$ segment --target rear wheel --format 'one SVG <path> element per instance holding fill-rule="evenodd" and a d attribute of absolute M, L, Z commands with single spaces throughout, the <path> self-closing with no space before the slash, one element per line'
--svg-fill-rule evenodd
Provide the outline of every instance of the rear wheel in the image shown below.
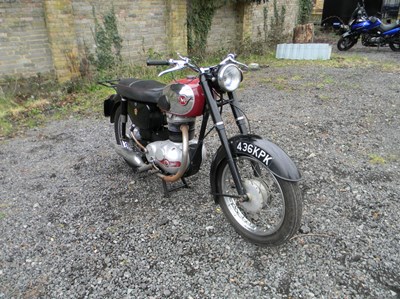
<path fill-rule="evenodd" d="M 392 51 L 399 52 L 400 52 L 400 37 L 399 38 L 398 36 L 396 40 L 392 41 L 389 43 L 389 47 L 390 47 Z"/>
<path fill-rule="evenodd" d="M 248 200 L 242 201 L 238 198 L 236 188 L 226 159 L 222 161 L 217 171 L 217 185 L 219 197 L 218 199 L 222 210 L 229 221 L 240 235 L 252 242 L 264 246 L 276 246 L 285 243 L 295 234 L 299 227 L 302 213 L 302 203 L 300 190 L 297 183 L 293 182 L 289 182 L 275 176 L 264 164 L 250 156 L 244 155 L 240 155 L 236 160 L 236 162 Z"/>
<path fill-rule="evenodd" d="M 337 45 L 338 50 L 342 51 L 346 51 L 353 47 L 357 42 L 357 40 L 352 37 L 348 36 L 344 37 L 341 37 L 338 42 Z"/>
<path fill-rule="evenodd" d="M 123 122 L 122 124 L 121 109 L 121 105 L 118 105 L 120 106 L 116 109 L 114 119 L 114 131 L 117 144 L 121 144 L 122 141 L 125 141 L 130 139 L 127 134 L 129 133 L 129 130 L 132 124 L 132 122 L 130 119 L 129 114 L 127 118 L 126 129 L 126 133 L 124 137 L 122 133 L 122 128 Z"/>
<path fill-rule="evenodd" d="M 122 133 L 122 128 L 123 124 L 121 114 L 121 105 L 116 109 L 114 117 L 114 130 L 116 141 L 117 144 L 121 145 L 121 147 L 131 150 L 139 155 L 141 155 L 141 151 L 140 150 L 132 139 L 128 134 L 130 133 L 130 129 L 133 123 L 132 124 L 129 114 L 127 118 L 126 129 L 125 137 Z M 128 160 L 124 159 L 127 164 L 132 167 L 132 168 L 135 172 L 137 168 L 137 165 L 131 164 Z"/>

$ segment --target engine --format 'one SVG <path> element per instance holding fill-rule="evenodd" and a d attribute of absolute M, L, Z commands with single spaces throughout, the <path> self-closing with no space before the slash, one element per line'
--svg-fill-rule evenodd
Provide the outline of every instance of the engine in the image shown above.
<path fill-rule="evenodd" d="M 173 175 L 178 173 L 184 171 L 186 158 L 189 160 L 193 155 L 196 148 L 197 142 L 194 138 L 196 117 L 202 114 L 204 109 L 205 97 L 199 82 L 199 78 L 188 78 L 166 86 L 157 104 L 156 111 L 157 116 L 165 115 L 167 124 L 167 137 L 164 133 L 164 125 L 156 121 L 156 117 L 150 118 L 151 114 L 143 115 L 142 123 L 140 125 L 140 130 L 131 130 L 136 139 L 139 140 L 143 137 L 144 140 L 157 140 L 146 145 L 146 155 L 147 161 L 155 165 L 165 172 Z M 160 139 L 155 139 L 153 135 L 147 134 L 145 137 L 146 129 L 150 128 L 151 133 L 156 128 L 161 128 L 162 126 L 163 130 L 158 130 L 164 134 L 159 134 Z M 189 126 L 185 130 L 186 134 L 184 139 L 181 129 L 181 125 Z M 205 159 L 205 150 L 203 145 L 202 150 L 202 159 Z M 186 167 L 186 171 L 190 166 L 190 160 Z M 184 140 L 188 143 L 183 147 Z M 135 123 L 138 120 L 134 119 Z"/>
<path fill-rule="evenodd" d="M 383 37 L 378 35 L 374 35 L 366 34 L 362 36 L 362 44 L 365 46 L 383 46 L 385 43 L 385 41 Z"/>
<path fill-rule="evenodd" d="M 164 171 L 170 174 L 176 174 L 181 166 L 183 153 L 182 148 L 182 143 L 173 142 L 169 140 L 163 141 L 158 141 L 150 143 L 146 147 L 147 150 L 146 157 L 148 161 L 154 163 L 160 168 Z M 190 140 L 189 143 L 189 160 L 191 156 L 192 156 L 197 144 L 197 140 Z M 202 151 L 202 158 L 204 161 L 206 153 L 204 145 L 203 144 Z"/>
<path fill-rule="evenodd" d="M 175 174 L 179 169 L 181 165 L 182 159 L 182 143 L 175 143 L 169 140 L 165 141 L 158 141 L 148 144 L 146 148 L 148 152 L 147 151 L 146 156 L 147 160 L 154 163 L 164 171 L 171 174 Z"/>

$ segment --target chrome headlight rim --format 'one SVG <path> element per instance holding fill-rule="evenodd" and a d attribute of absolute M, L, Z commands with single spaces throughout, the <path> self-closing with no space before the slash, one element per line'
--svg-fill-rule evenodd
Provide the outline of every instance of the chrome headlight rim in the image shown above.
<path fill-rule="evenodd" d="M 243 76 L 242 71 L 234 64 L 226 64 L 219 68 L 217 76 L 217 81 L 219 86 L 222 90 L 227 92 L 231 92 L 235 90 L 239 87 L 241 80 L 242 82 Z"/>

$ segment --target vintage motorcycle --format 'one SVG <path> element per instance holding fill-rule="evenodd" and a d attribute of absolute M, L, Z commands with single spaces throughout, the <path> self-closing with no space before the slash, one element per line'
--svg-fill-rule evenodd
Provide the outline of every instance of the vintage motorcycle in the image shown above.
<path fill-rule="evenodd" d="M 337 48 L 341 51 L 346 51 L 353 47 L 361 36 L 361 41 L 363 46 L 372 47 L 379 47 L 388 45 L 394 51 L 400 51 L 400 25 L 399 21 L 394 24 L 383 24 L 379 18 L 375 17 L 368 17 L 367 13 L 365 9 L 364 0 L 362 4 L 358 3 L 356 8 L 352 14 L 349 25 L 342 25 L 342 29 L 344 32 L 337 44 Z"/>
<path fill-rule="evenodd" d="M 239 107 L 235 92 L 243 78 L 241 67 L 247 66 L 235 60 L 235 55 L 230 54 L 217 65 L 208 67 L 199 67 L 188 58 L 180 56 L 178 60 L 147 60 L 147 66 L 173 66 L 161 72 L 159 76 L 172 72 L 188 68 L 196 72 L 198 76 L 189 76 L 169 84 L 165 84 L 152 80 L 142 80 L 132 78 L 100 82 L 104 85 L 114 88 L 116 92 L 104 101 L 104 113 L 114 125 L 116 141 L 114 145 L 116 152 L 137 172 L 150 171 L 162 179 L 165 195 L 178 188 L 187 186 L 186 178 L 197 173 L 205 157 L 204 139 L 213 129 L 217 130 L 221 145 L 214 155 L 211 165 L 210 175 L 211 193 L 232 225 L 240 235 L 252 242 L 264 246 L 276 246 L 288 241 L 299 228 L 302 211 L 301 193 L 298 183 L 301 177 L 294 163 L 282 149 L 273 143 L 249 132 L 247 119 L 244 113 Z M 224 106 L 229 106 L 234 117 L 239 131 L 234 137 L 228 138 L 226 128 L 221 114 Z M 197 138 L 195 139 L 195 119 L 202 116 L 202 120 Z M 207 131 L 207 123 L 211 115 L 213 127 Z"/>

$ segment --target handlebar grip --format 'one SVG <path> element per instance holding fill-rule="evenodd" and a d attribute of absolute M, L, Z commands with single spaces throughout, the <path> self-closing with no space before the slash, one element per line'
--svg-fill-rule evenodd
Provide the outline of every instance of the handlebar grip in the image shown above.
<path fill-rule="evenodd" d="M 170 62 L 166 60 L 154 60 L 148 59 L 146 62 L 148 66 L 155 65 L 155 66 L 168 65 L 166 66 L 170 65 Z"/>

